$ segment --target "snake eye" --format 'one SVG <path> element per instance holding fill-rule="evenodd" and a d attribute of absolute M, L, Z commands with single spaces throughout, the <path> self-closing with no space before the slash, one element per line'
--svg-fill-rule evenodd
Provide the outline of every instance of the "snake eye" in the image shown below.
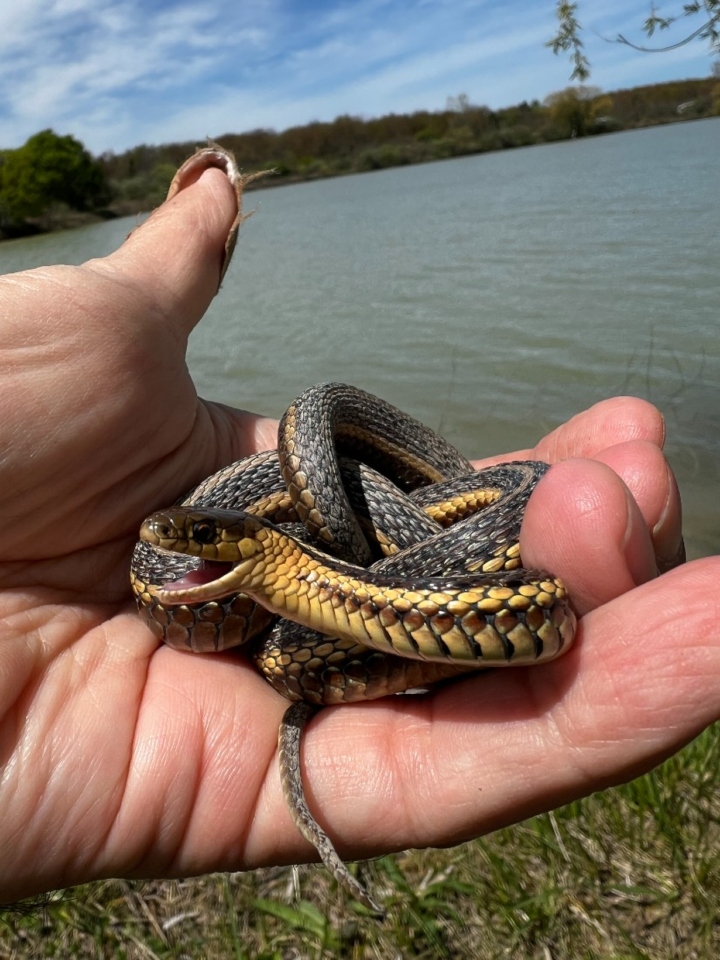
<path fill-rule="evenodd" d="M 209 544 L 214 542 L 216 534 L 215 524 L 207 520 L 199 520 L 194 523 L 192 527 L 192 536 L 195 541 L 202 544 Z"/>

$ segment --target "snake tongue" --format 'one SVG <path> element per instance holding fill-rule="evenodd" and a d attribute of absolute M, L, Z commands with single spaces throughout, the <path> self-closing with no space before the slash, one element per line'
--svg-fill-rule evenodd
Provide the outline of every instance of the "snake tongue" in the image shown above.
<path fill-rule="evenodd" d="M 217 580 L 232 569 L 232 565 L 228 563 L 207 561 L 203 560 L 199 567 L 191 570 L 179 579 L 165 583 L 162 587 L 163 592 L 182 591 L 186 589 L 207 584 Z"/>

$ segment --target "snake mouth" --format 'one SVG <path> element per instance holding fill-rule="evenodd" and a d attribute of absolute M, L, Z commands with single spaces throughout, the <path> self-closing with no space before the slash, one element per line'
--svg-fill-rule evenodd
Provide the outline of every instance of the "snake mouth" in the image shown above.
<path fill-rule="evenodd" d="M 200 588 L 208 586 L 232 571 L 233 567 L 229 562 L 209 561 L 203 559 L 197 567 L 189 571 L 180 578 L 166 582 L 158 589 L 164 593 L 170 594 L 183 592 L 189 589 Z M 170 602 L 180 602 L 175 599 Z"/>
<path fill-rule="evenodd" d="M 242 588 L 241 584 L 243 564 L 234 565 L 228 562 L 203 560 L 200 565 L 180 578 L 163 584 L 157 591 L 158 600 L 171 605 L 212 601 L 224 598 L 231 594 L 240 592 Z"/>

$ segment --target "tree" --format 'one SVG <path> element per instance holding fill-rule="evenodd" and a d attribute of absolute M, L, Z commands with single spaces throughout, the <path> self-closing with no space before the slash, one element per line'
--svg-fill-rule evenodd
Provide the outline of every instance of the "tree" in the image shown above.
<path fill-rule="evenodd" d="M 659 47 L 645 47 L 633 43 L 620 33 L 614 41 L 644 52 L 667 52 L 696 40 L 708 40 L 712 54 L 720 54 L 720 0 L 693 0 L 684 4 L 677 14 L 666 17 L 660 17 L 653 4 L 642 28 L 649 38 L 657 32 L 665 30 L 685 18 L 702 17 L 702 24 L 675 43 Z M 580 37 L 581 27 L 576 16 L 578 3 L 558 0 L 555 11 L 559 24 L 558 32 L 547 44 L 555 53 L 570 52 L 574 68 L 570 79 L 586 80 L 590 73 L 590 64 L 583 51 L 583 43 Z"/>
<path fill-rule="evenodd" d="M 92 157 L 79 141 L 69 135 L 62 137 L 47 129 L 29 138 L 22 148 L 4 151 L 0 164 L 0 220 L 5 223 L 19 223 L 29 218 L 38 217 L 56 204 L 63 204 L 74 210 L 84 211 L 104 205 L 111 199 L 108 184 L 101 164 Z"/>
<path fill-rule="evenodd" d="M 465 93 L 461 93 L 456 96 L 451 96 L 447 97 L 446 106 L 446 111 L 451 112 L 464 113 L 471 109 L 468 95 Z"/>
<path fill-rule="evenodd" d="M 551 116 L 556 126 L 566 136 L 581 137 L 587 134 L 595 123 L 599 112 L 605 111 L 610 105 L 609 98 L 600 96 L 601 90 L 596 87 L 578 85 L 549 95 L 544 101 L 544 105 L 549 108 Z"/>

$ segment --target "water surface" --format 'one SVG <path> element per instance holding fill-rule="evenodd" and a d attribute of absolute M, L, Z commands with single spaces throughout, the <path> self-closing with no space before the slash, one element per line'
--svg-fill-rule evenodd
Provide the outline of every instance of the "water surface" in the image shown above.
<path fill-rule="evenodd" d="M 470 457 L 531 446 L 542 433 L 603 398 L 625 393 L 644 397 L 660 407 L 667 421 L 667 452 L 682 486 L 690 554 L 720 553 L 720 349 L 718 345 L 718 264 L 720 260 L 716 169 L 720 146 L 720 120 L 708 120 L 254 192 L 246 197 L 246 208 L 257 211 L 243 226 L 235 259 L 221 292 L 191 340 L 189 363 L 202 395 L 276 416 L 306 385 L 323 380 L 346 380 L 377 393 L 440 429 Z M 79 262 L 115 249 L 136 222 L 127 220 L 0 246 L 0 272 L 46 263 Z"/>

